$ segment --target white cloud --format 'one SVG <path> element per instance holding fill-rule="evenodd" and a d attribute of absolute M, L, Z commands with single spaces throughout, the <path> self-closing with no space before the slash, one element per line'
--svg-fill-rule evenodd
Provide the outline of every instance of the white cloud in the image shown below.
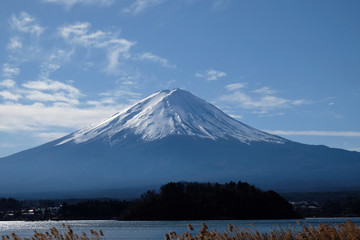
<path fill-rule="evenodd" d="M 3 99 L 7 100 L 11 100 L 16 101 L 20 98 L 21 98 L 21 95 L 9 92 L 10 91 L 0 91 L 0 95 Z"/>
<path fill-rule="evenodd" d="M 16 144 L 8 143 L 0 143 L 0 147 L 3 148 L 12 148 L 18 146 Z"/>
<path fill-rule="evenodd" d="M 252 91 L 255 93 L 261 94 L 268 95 L 276 94 L 278 92 L 274 90 L 273 90 L 268 87 L 262 87 L 262 88 L 254 90 Z"/>
<path fill-rule="evenodd" d="M 208 70 L 203 73 L 196 73 L 195 76 L 199 78 L 204 78 L 208 81 L 213 81 L 226 76 L 227 74 L 224 72 L 211 69 L 209 70 Z"/>
<path fill-rule="evenodd" d="M 111 105 L 115 104 L 115 100 L 114 99 L 110 97 L 111 98 L 104 98 L 97 101 L 91 100 L 87 101 L 86 103 L 89 105 L 98 106 Z"/>
<path fill-rule="evenodd" d="M 114 48 L 113 50 L 109 50 L 108 54 L 107 55 L 108 61 L 108 65 L 106 68 L 106 72 L 110 74 L 118 74 L 120 70 L 119 69 L 119 60 L 121 53 L 123 53 L 122 49 L 121 48 L 119 49 Z"/>
<path fill-rule="evenodd" d="M 5 79 L 7 80 L 0 81 L 0 86 L 2 87 L 11 88 L 15 86 L 16 82 L 14 80 L 10 79 Z"/>
<path fill-rule="evenodd" d="M 17 38 L 16 37 L 12 37 L 11 39 L 10 37 L 10 41 L 7 47 L 7 49 L 12 50 L 23 48 L 21 47 L 23 46 L 21 41 Z"/>
<path fill-rule="evenodd" d="M 207 80 L 210 81 L 217 80 L 218 78 L 225 77 L 227 74 L 224 72 L 213 70 L 209 70 L 206 72 L 207 78 Z"/>
<path fill-rule="evenodd" d="M 195 77 L 202 78 L 204 75 L 200 73 L 195 73 Z"/>
<path fill-rule="evenodd" d="M 272 134 L 281 135 L 298 135 L 317 136 L 324 136 L 343 137 L 360 137 L 360 132 L 358 131 L 316 131 L 312 130 L 304 131 L 299 131 L 279 130 L 264 130 L 267 132 Z"/>
<path fill-rule="evenodd" d="M 68 62 L 73 54 L 74 53 L 74 49 L 72 49 L 69 51 L 68 51 L 61 49 L 57 49 L 56 51 L 49 56 L 49 60 L 52 61 L 64 62 Z"/>
<path fill-rule="evenodd" d="M 70 25 L 65 26 L 58 29 L 59 31 L 60 36 L 61 36 L 66 39 L 68 39 L 73 36 L 76 36 L 75 39 L 80 38 L 87 33 L 90 27 L 90 23 L 86 22 L 77 22 L 77 23 Z"/>
<path fill-rule="evenodd" d="M 6 87 L 8 90 L 0 92 L 0 95 L 3 99 L 15 101 L 19 100 L 20 98 L 29 100 L 35 102 L 51 102 L 54 104 L 62 103 L 61 104 L 75 105 L 80 104 L 79 100 L 83 95 L 79 90 L 72 85 L 49 79 L 44 76 L 40 76 L 41 80 L 33 81 L 29 81 L 25 83 L 20 86 L 16 87 L 16 82 L 10 79 L 7 79 L 0 82 L 0 87 Z M 55 69 L 57 67 L 51 66 Z"/>
<path fill-rule="evenodd" d="M 298 105 L 309 104 L 313 102 L 307 100 L 299 99 L 300 100 L 295 100 L 290 103 L 293 105 Z"/>
<path fill-rule="evenodd" d="M 110 101 L 114 102 L 118 102 L 120 99 L 120 102 L 126 102 L 130 104 L 132 104 L 140 100 L 142 96 L 142 94 L 130 90 L 124 89 L 119 89 L 111 91 L 101 93 L 100 96 L 103 97 L 100 101 L 92 103 L 94 104 L 98 104 L 109 103 Z"/>
<path fill-rule="evenodd" d="M 229 116 L 235 119 L 242 119 L 243 117 L 244 116 L 233 114 L 229 114 Z"/>
<path fill-rule="evenodd" d="M 172 64 L 170 64 L 168 60 L 159 56 L 153 54 L 149 52 L 144 53 L 140 54 L 139 54 L 137 58 L 138 59 L 142 61 L 146 60 L 154 62 L 159 64 L 165 67 L 171 68 L 175 68 L 176 66 Z"/>
<path fill-rule="evenodd" d="M 114 74 L 116 75 L 120 73 L 121 72 L 119 68 L 120 62 L 119 64 L 119 59 L 130 59 L 130 54 L 129 52 L 130 48 L 136 43 L 127 41 L 122 44 L 116 45 L 108 49 L 107 57 L 108 59 L 108 64 L 105 71 L 110 74 Z"/>
<path fill-rule="evenodd" d="M 124 8 L 123 11 L 124 13 L 128 13 L 137 14 L 142 12 L 149 8 L 160 4 L 166 1 L 167 0 L 136 0 L 136 1 L 132 3 L 129 7 Z"/>
<path fill-rule="evenodd" d="M 230 94 L 224 95 L 220 97 L 220 100 L 225 101 L 239 103 L 244 108 L 249 108 L 247 109 L 256 108 L 265 108 L 263 109 L 278 107 L 284 106 L 288 101 L 288 100 L 272 96 L 266 96 L 259 99 L 254 99 L 245 93 L 238 91 L 237 91 Z"/>
<path fill-rule="evenodd" d="M 76 105 L 80 103 L 79 102 L 78 99 L 73 97 L 69 96 L 63 92 L 51 93 L 46 93 L 39 91 L 28 91 L 25 96 L 25 98 L 26 98 L 33 101 L 48 102 L 65 102 L 67 103 Z"/>
<path fill-rule="evenodd" d="M 110 32 L 105 32 L 99 30 L 95 32 L 89 32 L 91 24 L 87 22 L 76 22 L 76 23 L 64 26 L 59 28 L 58 31 L 61 37 L 69 43 L 73 44 L 77 44 L 86 47 L 94 47 L 98 48 L 111 47 L 115 46 L 123 51 L 128 51 L 132 45 L 136 44 L 135 43 L 122 38 L 118 38 L 118 34 Z"/>
<path fill-rule="evenodd" d="M 245 87 L 246 85 L 246 83 L 232 83 L 234 84 L 229 84 L 224 87 L 229 91 L 232 91 L 240 89 Z"/>
<path fill-rule="evenodd" d="M 90 48 L 96 48 L 105 49 L 107 53 L 108 64 L 106 68 L 106 72 L 112 74 L 118 74 L 119 72 L 118 65 L 119 67 L 119 58 L 127 59 L 130 58 L 129 50 L 136 42 L 129 41 L 123 38 L 119 38 L 117 33 L 107 32 L 102 31 L 90 32 L 90 23 L 84 22 L 77 22 L 77 23 L 65 26 L 58 29 L 59 35 L 68 43 L 74 45 L 79 45 L 83 47 Z"/>
<path fill-rule="evenodd" d="M 29 100 L 35 101 L 46 102 L 60 102 L 76 105 L 80 103 L 78 99 L 83 96 L 79 90 L 71 85 L 67 84 L 61 82 L 48 79 L 36 81 L 30 81 L 21 85 L 26 89 L 18 90 L 18 91 L 22 92 L 25 98 Z"/>
<path fill-rule="evenodd" d="M 137 72 L 129 74 L 125 74 L 120 77 L 117 82 L 127 86 L 133 86 L 137 85 L 139 80 L 140 80 L 142 75 L 141 74 L 138 70 Z"/>
<path fill-rule="evenodd" d="M 13 29 L 18 30 L 18 31 L 33 34 L 39 36 L 44 32 L 45 28 L 44 28 L 38 24 L 36 22 L 35 18 L 34 18 L 27 13 L 25 12 L 21 12 L 18 16 L 12 15 L 12 17 L 10 19 L 10 23 Z"/>
<path fill-rule="evenodd" d="M 291 105 L 298 105 L 300 104 L 300 100 L 293 101 L 286 99 L 270 95 L 264 96 L 259 98 L 255 98 L 243 92 L 237 91 L 236 91 L 229 94 L 223 95 L 219 98 L 219 100 L 229 102 L 240 104 L 240 107 L 248 109 L 261 110 L 256 112 L 261 113 L 265 113 L 272 109 L 279 108 L 289 107 Z"/>
<path fill-rule="evenodd" d="M 254 110 L 254 113 L 261 114 L 265 114 L 272 110 L 282 108 L 287 108 L 291 106 L 296 106 L 311 103 L 310 101 L 302 100 L 300 99 L 296 100 L 292 100 L 274 96 L 274 94 L 278 92 L 267 87 L 260 88 L 247 93 L 242 89 L 247 85 L 242 83 L 237 83 L 224 86 L 230 93 L 220 96 L 219 100 L 224 102 L 233 103 L 238 107 Z"/>
<path fill-rule="evenodd" d="M 47 80 L 52 72 L 54 72 L 60 68 L 60 65 L 51 63 L 44 63 L 40 65 L 40 78 L 43 79 Z"/>
<path fill-rule="evenodd" d="M 99 100 L 95 101 L 87 101 L 87 104 L 96 106 L 100 106 L 100 105 L 104 106 L 108 106 L 113 105 L 117 102 L 127 102 L 128 104 L 132 104 L 142 99 L 142 94 L 129 90 L 123 89 L 119 89 L 117 90 L 116 90 L 105 92 L 99 94 L 101 98 Z"/>
<path fill-rule="evenodd" d="M 19 74 L 20 73 L 20 69 L 18 67 L 14 67 L 9 64 L 5 63 L 4 65 L 3 63 L 2 74 L 5 77 L 11 78 Z"/>
<path fill-rule="evenodd" d="M 124 97 L 139 98 L 142 96 L 140 93 L 135 92 L 127 90 L 117 90 L 112 94 L 118 97 Z"/>
<path fill-rule="evenodd" d="M 76 4 L 93 5 L 105 6 L 109 6 L 115 1 L 113 0 L 43 0 L 44 2 L 60 4 L 60 5 L 64 5 L 68 7 L 70 7 Z"/>
<path fill-rule="evenodd" d="M 36 90 L 55 91 L 64 90 L 75 96 L 77 96 L 81 95 L 80 91 L 76 88 L 70 85 L 62 83 L 62 82 L 50 80 L 47 80 L 43 81 L 30 81 L 22 85 L 27 88 Z"/>
<path fill-rule="evenodd" d="M 60 138 L 69 134 L 68 132 L 38 132 L 34 134 L 34 135 L 42 141 L 46 141 L 46 142 L 54 140 Z"/>
<path fill-rule="evenodd" d="M 98 121 L 112 115 L 125 107 L 123 106 L 108 106 L 110 107 L 99 106 L 85 109 L 76 107 L 76 106 L 64 104 L 60 105 L 47 106 L 37 103 L 31 105 L 15 104 L 6 103 L 0 105 L 0 131 L 5 132 L 13 132 L 25 130 L 26 131 L 45 131 L 50 128 L 57 127 L 61 128 L 78 129 Z"/>

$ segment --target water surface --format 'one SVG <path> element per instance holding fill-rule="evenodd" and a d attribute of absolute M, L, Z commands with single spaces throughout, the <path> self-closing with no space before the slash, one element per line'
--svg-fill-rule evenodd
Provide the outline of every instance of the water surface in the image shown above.
<path fill-rule="evenodd" d="M 228 224 L 234 224 L 242 228 L 248 228 L 252 230 L 257 230 L 261 232 L 268 232 L 274 227 L 278 226 L 285 227 L 290 226 L 295 226 L 300 229 L 300 227 L 297 223 L 297 220 L 240 220 L 202 221 L 115 221 L 109 220 L 97 221 L 90 221 L 41 221 L 35 222 L 13 221 L 6 221 L 0 222 L 0 235 L 15 233 L 22 237 L 31 237 L 33 234 L 33 230 L 40 232 L 48 231 L 51 227 L 55 227 L 59 230 L 65 230 L 62 226 L 63 223 L 71 226 L 75 233 L 80 234 L 84 231 L 89 237 L 90 233 L 90 229 L 98 231 L 103 230 L 106 240 L 125 239 L 130 240 L 134 239 L 139 240 L 147 240 L 164 239 L 164 234 L 169 232 L 174 231 L 180 234 L 188 231 L 187 226 L 188 223 L 192 224 L 195 230 L 196 231 L 201 228 L 201 223 L 204 222 L 208 225 L 209 229 L 223 230 L 226 229 Z M 319 218 L 317 219 L 309 219 L 299 220 L 301 225 L 308 224 L 317 225 L 321 223 L 331 224 L 344 223 L 348 218 Z M 350 218 L 355 224 L 360 225 L 360 218 Z"/>

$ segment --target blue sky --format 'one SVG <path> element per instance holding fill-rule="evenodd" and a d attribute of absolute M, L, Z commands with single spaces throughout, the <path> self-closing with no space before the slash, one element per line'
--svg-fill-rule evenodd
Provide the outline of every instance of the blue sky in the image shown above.
<path fill-rule="evenodd" d="M 162 89 L 182 88 L 212 103 L 235 118 L 249 125 L 302 143 L 315 144 L 360 151 L 360 13 L 360 2 L 356 0 L 291 0 L 132 0 L 2 0 L 0 8 L 0 153 L 1 157 L 50 141 L 112 115 L 132 103 Z"/>

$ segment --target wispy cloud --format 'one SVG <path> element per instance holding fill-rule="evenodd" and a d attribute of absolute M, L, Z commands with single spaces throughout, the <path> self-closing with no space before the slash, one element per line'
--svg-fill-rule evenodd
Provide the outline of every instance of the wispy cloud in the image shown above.
<path fill-rule="evenodd" d="M 25 91 L 21 91 L 24 92 L 24 97 L 28 99 L 33 101 L 48 102 L 63 102 L 71 104 L 79 104 L 79 99 L 82 95 L 80 91 L 76 88 L 70 85 L 61 82 L 48 79 L 43 80 L 35 81 L 30 81 L 22 85 L 24 87 L 31 90 Z"/>
<path fill-rule="evenodd" d="M 46 64 L 41 68 L 44 68 L 41 73 L 38 80 L 34 81 L 28 81 L 19 86 L 16 86 L 16 82 L 11 79 L 7 79 L 0 82 L 0 87 L 6 88 L 6 90 L 1 91 L 0 94 L 1 97 L 6 100 L 17 101 L 20 99 L 30 100 L 36 102 L 49 102 L 58 103 L 75 104 L 73 105 L 79 104 L 79 98 L 83 97 L 83 94 L 78 89 L 71 85 L 58 81 L 52 80 L 48 78 L 49 72 L 57 69 L 57 65 Z"/>
<path fill-rule="evenodd" d="M 136 0 L 136 1 L 131 4 L 131 5 L 127 7 L 122 10 L 125 13 L 138 14 L 144 11 L 149 8 L 160 4 L 166 1 L 167 0 Z"/>
<path fill-rule="evenodd" d="M 107 93 L 103 93 L 98 99 L 81 102 L 82 93 L 72 85 L 44 78 L 36 81 L 29 81 L 17 87 L 14 81 L 4 81 L 0 82 L 5 87 L 10 87 L 5 90 L 0 92 L 0 98 L 7 100 L 0 104 L 0 132 L 8 132 L 29 131 L 37 137 L 43 139 L 57 137 L 64 133 L 59 133 L 58 129 L 65 128 L 72 131 L 112 115 L 127 106 L 123 104 L 118 104 L 118 99 L 126 99 L 128 104 L 133 104 L 132 100 L 141 97 L 141 94 L 131 91 L 121 90 L 117 90 Z M 18 100 L 25 99 L 27 103 Z"/>
<path fill-rule="evenodd" d="M 234 84 L 229 84 L 224 87 L 228 90 L 231 91 L 232 91 L 240 89 L 245 87 L 246 85 L 246 83 L 232 83 Z"/>
<path fill-rule="evenodd" d="M 110 116 L 124 107 L 125 106 L 107 106 L 109 107 L 100 106 L 89 108 L 81 108 L 71 105 L 57 105 L 47 106 L 43 104 L 37 103 L 29 105 L 9 103 L 0 105 L 0 114 L 1 118 L 0 125 L 0 131 L 5 132 L 28 131 L 48 132 L 48 129 L 55 127 L 61 127 L 71 129 L 83 127 L 100 120 L 107 116 Z"/>
<path fill-rule="evenodd" d="M 16 144 L 6 143 L 1 142 L 0 145 L 1 148 L 12 148 L 18 146 Z"/>
<path fill-rule="evenodd" d="M 74 53 L 74 49 L 68 50 L 67 51 L 62 49 L 56 49 L 55 51 L 50 54 L 49 59 L 50 62 L 63 62 L 61 63 L 67 62 L 69 61 L 71 57 Z"/>
<path fill-rule="evenodd" d="M 268 87 L 264 87 L 257 89 L 252 91 L 252 92 L 261 94 L 266 95 L 270 95 L 275 94 L 278 92 L 274 90 L 273 90 Z"/>
<path fill-rule="evenodd" d="M 81 36 L 83 36 L 87 34 L 88 30 L 90 27 L 90 23 L 86 22 L 77 22 L 77 23 L 69 25 L 64 26 L 59 28 L 59 33 L 63 38 L 68 39 L 73 36 L 75 37 L 73 37 L 78 43 L 81 39 Z M 77 40 L 78 38 L 79 40 Z"/>
<path fill-rule="evenodd" d="M 111 50 L 109 50 L 107 54 L 108 64 L 105 70 L 106 73 L 111 74 L 117 75 L 118 74 L 121 72 L 119 66 L 120 65 L 119 60 L 123 52 L 123 51 L 120 47 L 119 49 L 115 47 Z"/>
<path fill-rule="evenodd" d="M 9 65 L 11 64 L 6 63 L 4 64 L 3 65 L 2 70 L 2 74 L 3 76 L 8 78 L 12 78 L 20 73 L 20 69 L 17 67 Z"/>
<path fill-rule="evenodd" d="M 36 138 L 40 139 L 42 141 L 49 141 L 54 140 L 60 138 L 69 134 L 69 132 L 55 132 L 52 131 L 48 132 L 37 132 L 34 134 Z"/>
<path fill-rule="evenodd" d="M 272 134 L 279 135 L 297 135 L 316 136 L 324 136 L 343 137 L 360 137 L 360 132 L 358 131 L 318 131 L 310 130 L 306 131 L 278 130 L 263 130 L 265 131 Z"/>
<path fill-rule="evenodd" d="M 9 91 L 0 91 L 0 95 L 3 99 L 8 100 L 19 101 L 17 100 L 21 98 L 21 95 L 13 93 Z"/>
<path fill-rule="evenodd" d="M 195 77 L 201 78 L 205 78 L 208 81 L 213 81 L 226 76 L 227 74 L 224 72 L 211 69 L 204 72 L 203 73 L 199 72 L 195 74 Z"/>
<path fill-rule="evenodd" d="M 2 87 L 11 88 L 15 86 L 16 82 L 14 80 L 10 79 L 6 79 L 2 81 L 0 81 L 0 87 Z"/>
<path fill-rule="evenodd" d="M 41 91 L 37 91 L 36 90 L 32 91 L 27 91 L 25 98 L 26 98 L 33 101 L 42 102 L 63 102 L 76 105 L 76 104 L 80 104 L 79 103 L 78 99 L 73 97 L 69 97 L 66 93 L 62 92 L 52 93 L 45 93 Z"/>
<path fill-rule="evenodd" d="M 261 114 L 265 114 L 272 110 L 290 107 L 306 104 L 310 102 L 305 100 L 299 99 L 293 100 L 280 97 L 276 96 L 277 91 L 273 90 L 268 87 L 263 87 L 258 89 L 247 91 L 244 89 L 246 85 L 245 83 L 234 83 L 224 86 L 230 92 L 221 96 L 220 96 L 218 100 L 224 102 L 233 103 L 242 108 L 247 109 L 251 109 L 255 113 Z"/>
<path fill-rule="evenodd" d="M 8 46 L 7 44 L 7 49 L 12 50 L 14 50 L 22 48 L 22 46 L 23 46 L 21 41 L 17 38 L 16 37 L 12 37 L 12 39 L 11 37 Z"/>
<path fill-rule="evenodd" d="M 21 12 L 18 16 L 14 15 L 10 18 L 10 23 L 13 29 L 14 29 L 21 32 L 33 34 L 37 36 L 39 36 L 44 32 L 45 28 L 43 27 L 37 23 L 36 24 L 36 19 L 25 12 Z"/>
<path fill-rule="evenodd" d="M 113 0 L 43 0 L 43 2 L 50 3 L 54 3 L 62 5 L 65 5 L 66 7 L 70 7 L 76 4 L 93 5 L 105 6 L 109 6 L 115 1 Z"/>
<path fill-rule="evenodd" d="M 125 51 L 129 50 L 131 46 L 135 44 L 135 43 L 122 38 L 118 38 L 118 33 L 108 32 L 103 31 L 99 30 L 94 32 L 90 32 L 91 23 L 86 22 L 76 22 L 76 23 L 63 26 L 58 29 L 59 35 L 69 43 L 80 45 L 84 47 L 92 47 L 101 48 L 111 46 L 116 46 L 120 47 Z"/>
<path fill-rule="evenodd" d="M 267 109 L 281 107 L 285 107 L 290 101 L 286 99 L 278 97 L 272 96 L 264 96 L 260 98 L 256 99 L 255 99 L 243 92 L 237 91 L 220 97 L 220 101 L 224 101 L 233 102 L 241 104 L 242 107 L 245 108 L 251 109 L 252 108 L 256 109 L 260 108 L 265 110 Z"/>
<path fill-rule="evenodd" d="M 79 95 L 80 93 L 80 91 L 74 87 L 70 85 L 62 83 L 62 82 L 50 80 L 45 80 L 47 81 L 31 81 L 24 84 L 23 85 L 24 87 L 32 89 L 38 90 L 55 91 L 64 90 L 74 95 Z"/>
<path fill-rule="evenodd" d="M 132 104 L 140 100 L 142 96 L 142 94 L 123 88 L 125 89 L 118 89 L 101 93 L 100 96 L 101 97 L 100 101 L 97 101 L 89 102 L 89 104 L 96 104 L 94 105 L 102 104 L 106 104 L 118 102 L 120 99 L 120 102 L 125 102 L 129 104 Z"/>
<path fill-rule="evenodd" d="M 242 119 L 243 117 L 244 116 L 233 114 L 229 114 L 230 117 L 237 119 Z"/>
<path fill-rule="evenodd" d="M 102 31 L 100 30 L 93 32 L 90 31 L 91 24 L 87 22 L 77 22 L 77 23 L 66 25 L 58 29 L 59 35 L 69 44 L 76 46 L 80 46 L 85 47 L 90 49 L 92 48 L 103 49 L 106 51 L 108 62 L 106 69 L 106 72 L 112 74 L 117 74 L 119 70 L 118 68 L 119 64 L 119 58 L 127 59 L 131 56 L 129 52 L 131 47 L 137 43 L 130 41 L 123 38 L 119 38 L 118 33 L 108 32 Z"/>
<path fill-rule="evenodd" d="M 45 79 L 45 80 L 49 78 L 50 74 L 54 72 L 60 68 L 60 65 L 59 65 L 52 63 L 44 63 L 40 65 L 40 77 L 41 79 Z"/>
<path fill-rule="evenodd" d="M 142 61 L 149 61 L 153 62 L 158 63 L 163 66 L 165 67 L 172 68 L 176 68 L 176 65 L 170 64 L 170 62 L 166 59 L 159 56 L 153 54 L 149 52 L 144 52 L 146 53 L 139 54 L 136 58 Z"/>

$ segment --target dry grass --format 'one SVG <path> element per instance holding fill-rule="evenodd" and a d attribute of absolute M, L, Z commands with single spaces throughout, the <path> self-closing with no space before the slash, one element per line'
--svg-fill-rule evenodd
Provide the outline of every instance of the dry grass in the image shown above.
<path fill-rule="evenodd" d="M 81 235 L 79 235 L 75 233 L 74 232 L 70 226 L 63 224 L 64 231 L 60 232 L 57 228 L 54 227 L 49 229 L 51 230 L 44 233 L 41 233 L 35 230 L 34 231 L 34 235 L 30 238 L 25 238 L 27 237 L 22 238 L 17 235 L 13 232 L 10 236 L 8 235 L 1 235 L 1 240 L 102 240 L 104 236 L 102 230 L 99 230 L 99 232 L 90 229 L 90 233 L 89 237 L 84 231 Z"/>
<path fill-rule="evenodd" d="M 174 232 L 165 235 L 165 240 L 246 240 L 360 240 L 360 227 L 349 220 L 347 222 L 342 224 L 333 226 L 326 224 L 321 224 L 316 227 L 309 225 L 302 227 L 301 231 L 298 231 L 295 226 L 283 228 L 278 227 L 273 229 L 270 233 L 261 233 L 255 230 L 251 230 L 248 228 L 240 228 L 234 225 L 229 224 L 227 229 L 221 232 L 216 230 L 209 230 L 206 224 L 204 222 L 196 235 L 194 228 L 191 224 L 187 224 L 189 231 L 180 235 Z M 102 230 L 97 231 L 91 230 L 89 236 L 84 232 L 80 235 L 74 233 L 70 226 L 63 224 L 64 229 L 63 233 L 54 227 L 49 229 L 51 230 L 44 233 L 40 233 L 34 230 L 34 235 L 30 238 L 22 238 L 14 233 L 10 235 L 1 235 L 1 240 L 104 240 L 104 235 Z"/>
<path fill-rule="evenodd" d="M 347 222 L 339 225 L 333 226 L 326 224 L 321 224 L 316 227 L 311 225 L 303 226 L 301 231 L 297 231 L 295 227 L 279 228 L 275 228 L 269 233 L 261 233 L 255 230 L 251 230 L 247 228 L 243 228 L 241 229 L 233 225 L 228 225 L 228 229 L 222 232 L 215 230 L 208 231 L 208 228 L 204 222 L 198 234 L 195 234 L 193 226 L 188 223 L 188 229 L 192 232 L 187 232 L 179 235 L 174 232 L 170 232 L 169 234 L 165 234 L 165 240 L 216 240 L 360 240 L 360 227 L 354 224 L 352 221 L 348 220 Z"/>

